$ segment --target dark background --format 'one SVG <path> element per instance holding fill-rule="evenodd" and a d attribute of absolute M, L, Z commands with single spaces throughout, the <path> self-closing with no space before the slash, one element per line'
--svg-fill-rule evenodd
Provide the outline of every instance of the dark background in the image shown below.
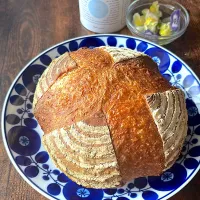
<path fill-rule="evenodd" d="M 78 0 L 0 0 L 0 112 L 1 110 L 6 93 L 12 82 L 21 69 L 33 58 L 38 54 L 47 48 L 55 44 L 74 37 L 91 34 L 92 33 L 81 26 L 79 19 Z M 193 69 L 196 74 L 200 77 L 200 0 L 178 0 L 189 10 L 191 19 L 187 32 L 182 37 L 171 44 L 165 47 L 169 49 L 181 58 Z M 0 137 L 0 200 L 42 200 L 46 199 L 37 192 L 23 180 L 14 168 L 11 163 L 4 148 L 1 136 Z M 177 194 L 170 199 L 172 200 L 196 200 L 200 199 L 200 173 L 198 173 L 188 185 Z M 130 35 L 130 32 L 125 28 L 118 33 Z"/>

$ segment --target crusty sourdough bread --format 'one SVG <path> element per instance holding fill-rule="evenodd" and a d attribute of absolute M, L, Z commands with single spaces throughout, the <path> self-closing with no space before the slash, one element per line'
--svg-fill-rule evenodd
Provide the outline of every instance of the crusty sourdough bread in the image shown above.
<path fill-rule="evenodd" d="M 86 187 L 101 188 L 107 188 L 116 187 L 123 184 L 132 179 L 137 177 L 158 175 L 168 168 L 171 167 L 179 155 L 181 149 L 187 132 L 187 115 L 183 92 L 179 89 L 172 87 L 160 74 L 155 63 L 149 57 L 142 53 L 125 48 L 107 47 L 99 47 L 101 48 L 90 49 L 84 48 L 74 52 L 66 53 L 53 61 L 40 78 L 36 90 L 33 103 L 35 116 L 44 132 L 43 143 L 56 166 L 74 181 Z"/>

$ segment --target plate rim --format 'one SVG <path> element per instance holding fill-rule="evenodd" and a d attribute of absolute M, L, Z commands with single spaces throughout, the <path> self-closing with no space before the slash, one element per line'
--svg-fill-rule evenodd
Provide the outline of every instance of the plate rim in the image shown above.
<path fill-rule="evenodd" d="M 5 121 L 4 117 L 7 106 L 7 103 L 10 96 L 12 90 L 15 84 L 18 80 L 27 67 L 29 66 L 42 55 L 59 46 L 63 44 L 67 43 L 71 41 L 93 37 L 107 37 L 112 36 L 125 38 L 129 38 L 138 40 L 142 42 L 145 42 L 161 49 L 165 51 L 182 62 L 190 73 L 195 77 L 199 84 L 200 86 L 200 80 L 191 68 L 187 65 L 185 61 L 183 61 L 180 57 L 176 55 L 172 52 L 164 47 L 152 42 L 145 39 L 128 35 L 120 34 L 93 34 L 89 35 L 86 35 L 72 38 L 56 44 L 46 49 L 33 58 L 19 71 L 17 75 L 12 82 L 6 94 L 3 104 L 1 115 L 1 128 L 3 144 L 7 154 L 13 166 L 23 179 L 25 181 L 34 189 L 39 193 L 44 196 L 48 199 L 52 200 L 59 199 L 46 192 L 40 188 L 33 182 L 29 179 L 28 179 L 17 165 L 14 159 L 8 144 L 5 132 L 5 124 L 4 126 Z M 194 177 L 199 171 L 200 167 L 200 163 L 199 165 L 192 173 L 184 183 L 178 188 L 172 191 L 166 195 L 160 198 L 160 200 L 166 200 L 173 196 L 185 187 Z"/>

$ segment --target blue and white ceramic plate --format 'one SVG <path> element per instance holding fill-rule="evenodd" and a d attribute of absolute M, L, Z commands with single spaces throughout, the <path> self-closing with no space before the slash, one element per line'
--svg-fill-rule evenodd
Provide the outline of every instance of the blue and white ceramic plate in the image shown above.
<path fill-rule="evenodd" d="M 4 145 L 13 164 L 21 176 L 36 190 L 49 199 L 72 200 L 131 200 L 135 199 L 140 200 L 146 200 L 167 199 L 183 188 L 194 176 L 198 171 L 200 167 L 200 82 L 196 76 L 188 66 L 179 58 L 172 53 L 165 49 L 147 41 L 127 36 L 119 35 L 93 35 L 72 39 L 59 44 L 46 50 L 31 61 L 17 76 L 8 92 L 3 109 L 2 116 L 2 130 Z M 41 137 L 43 133 L 32 113 L 32 102 L 35 89 L 38 79 L 53 59 L 68 51 L 74 51 L 81 47 L 96 47 L 105 45 L 121 47 L 126 47 L 143 52 L 151 56 L 158 65 L 161 74 L 173 85 L 182 89 L 186 95 L 186 102 L 189 116 L 188 129 L 188 134 L 181 154 L 174 166 L 158 177 L 144 177 L 133 180 L 123 187 L 116 189 L 104 189 L 106 190 L 87 189 L 73 182 L 55 167 L 41 143 Z"/>

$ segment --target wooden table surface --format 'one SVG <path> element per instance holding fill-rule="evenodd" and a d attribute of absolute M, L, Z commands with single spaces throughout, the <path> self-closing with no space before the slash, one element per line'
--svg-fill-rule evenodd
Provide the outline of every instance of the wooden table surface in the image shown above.
<path fill-rule="evenodd" d="M 81 24 L 79 20 L 78 0 L 0 0 L 0 108 L 2 108 L 3 102 L 8 89 L 16 76 L 23 67 L 33 58 L 38 54 L 47 48 L 55 44 L 74 37 L 91 34 L 91 32 L 85 29 Z M 196 74 L 200 77 L 200 0 L 179 0 L 190 12 L 191 21 L 187 31 L 182 37 L 171 44 L 165 47 L 169 49 L 181 58 L 193 69 Z M 12 165 L 4 148 L 1 136 L 0 137 L 0 200 L 44 200 L 45 198 L 37 192 L 23 180 Z M 188 185 L 177 194 L 169 199 L 174 200 L 196 200 L 200 199 L 200 173 L 198 173 Z M 118 33 L 130 35 L 130 32 L 125 28 Z"/>

